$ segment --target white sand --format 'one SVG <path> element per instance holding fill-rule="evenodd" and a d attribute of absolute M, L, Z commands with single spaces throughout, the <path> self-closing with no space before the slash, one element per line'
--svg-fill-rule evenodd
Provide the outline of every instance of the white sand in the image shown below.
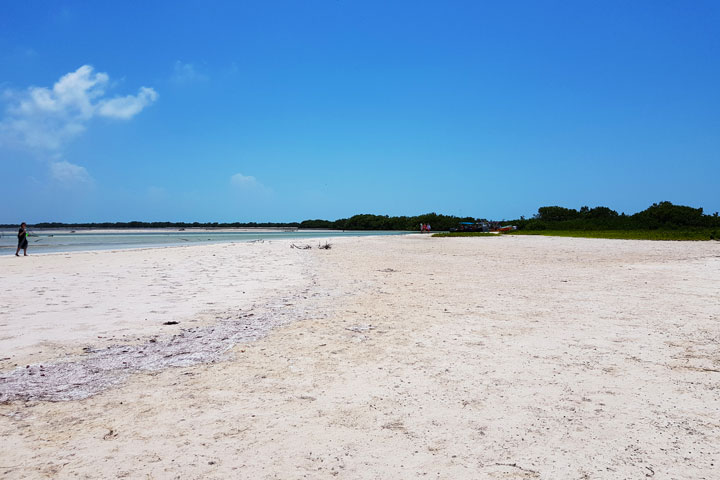
<path fill-rule="evenodd" d="M 142 343 L 154 336 L 161 340 L 189 326 L 208 325 L 239 311 L 282 316 L 287 308 L 298 320 L 253 343 L 237 345 L 228 361 L 134 374 L 118 385 L 81 401 L 56 402 L 18 401 L 0 405 L 0 477 L 7 478 L 548 478 L 718 478 L 720 446 L 720 244 L 707 242 L 652 242 L 526 237 L 436 239 L 418 236 L 332 239 L 333 250 L 297 251 L 284 242 L 136 251 L 0 258 L 1 328 L 2 375 L 9 375 L 15 364 L 83 360 L 82 346 L 103 347 L 116 342 Z M 159 325 L 170 318 L 182 322 L 174 326 Z"/>
<path fill-rule="evenodd" d="M 58 357 L 60 353 L 73 353 L 88 344 L 98 347 L 123 341 L 131 342 L 139 336 L 155 335 L 203 324 L 230 309 L 239 310 L 251 308 L 286 290 L 298 289 L 307 279 L 304 274 L 303 256 L 289 252 L 286 243 L 267 242 L 236 245 L 191 246 L 118 251 L 33 255 L 19 258 L 12 256 L 0 257 L 0 283 L 2 319 L 0 325 L 0 357 L 11 359 L 0 363 L 0 368 Z M 162 325 L 168 321 L 179 321 L 178 326 L 173 328 Z"/>

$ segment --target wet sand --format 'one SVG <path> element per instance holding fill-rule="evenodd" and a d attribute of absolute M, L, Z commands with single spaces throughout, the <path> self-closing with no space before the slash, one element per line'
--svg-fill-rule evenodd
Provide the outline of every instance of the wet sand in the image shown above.
<path fill-rule="evenodd" d="M 0 432 L 7 447 L 0 450 L 0 475 L 4 478 L 595 478 L 714 478 L 720 455 L 720 242 L 654 242 L 532 237 L 462 238 L 438 239 L 417 235 L 405 237 L 338 238 L 330 250 L 296 250 L 287 242 L 222 245 L 210 251 L 192 247 L 0 259 L 3 319 L 0 323 L 0 369 L 5 389 L 26 364 L 52 392 L 51 374 L 40 375 L 60 362 L 78 364 L 105 354 L 118 359 L 152 344 L 162 352 L 181 342 L 199 349 L 207 330 L 227 324 L 237 327 L 251 317 L 278 324 L 253 340 L 220 345 L 217 355 L 153 368 L 128 367 L 122 378 L 79 400 L 47 401 L 28 395 L 0 404 Z M 24 292 L 17 292 L 17 275 L 26 279 Z M 118 374 L 118 365 L 98 376 Z"/>

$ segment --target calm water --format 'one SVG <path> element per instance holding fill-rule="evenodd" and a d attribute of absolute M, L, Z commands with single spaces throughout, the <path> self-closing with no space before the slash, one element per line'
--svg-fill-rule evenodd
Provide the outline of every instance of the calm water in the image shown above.
<path fill-rule="evenodd" d="M 229 231 L 198 232 L 182 231 L 137 231 L 124 233 L 93 231 L 70 233 L 57 233 L 47 230 L 30 231 L 28 254 L 39 253 L 140 248 L 170 246 L 225 243 L 280 239 L 298 239 L 307 243 L 314 239 L 344 236 L 399 235 L 409 233 L 400 231 L 294 231 L 290 232 L 282 231 L 237 232 Z M 12 231 L 2 230 L 0 234 L 0 255 L 13 255 L 17 246 L 17 230 Z"/>

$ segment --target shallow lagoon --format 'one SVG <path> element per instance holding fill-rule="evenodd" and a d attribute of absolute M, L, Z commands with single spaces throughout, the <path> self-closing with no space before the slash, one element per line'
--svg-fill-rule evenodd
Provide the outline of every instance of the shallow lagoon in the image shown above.
<path fill-rule="evenodd" d="M 154 230 L 134 230 L 126 232 L 114 230 L 59 231 L 49 230 L 32 230 L 28 239 L 29 243 L 28 254 L 79 251 L 107 250 L 141 248 L 175 246 L 204 243 L 209 244 L 260 241 L 269 241 L 283 239 L 297 239 L 306 243 L 316 239 L 345 236 L 400 235 L 409 233 L 402 231 L 350 231 L 328 230 L 300 230 L 292 231 L 270 230 L 225 230 L 209 231 L 205 230 L 187 231 L 152 229 Z M 3 230 L 0 234 L 0 255 L 14 254 L 17 244 L 17 231 Z"/>

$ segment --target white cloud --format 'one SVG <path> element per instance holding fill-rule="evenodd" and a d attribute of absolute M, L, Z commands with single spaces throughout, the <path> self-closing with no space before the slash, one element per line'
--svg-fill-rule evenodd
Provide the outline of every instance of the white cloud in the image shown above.
<path fill-rule="evenodd" d="M 105 96 L 110 77 L 106 73 L 96 72 L 88 65 L 83 65 L 75 71 L 62 76 L 51 88 L 41 87 L 32 87 L 20 92 L 5 92 L 5 97 L 10 103 L 0 123 L 0 145 L 10 145 L 39 150 L 59 150 L 66 143 L 86 130 L 88 122 L 95 117 L 103 117 L 119 119 L 129 119 L 156 100 L 158 95 L 152 88 L 141 87 L 137 95 L 109 98 Z"/>
<path fill-rule="evenodd" d="M 178 60 L 175 64 L 172 77 L 172 81 L 179 84 L 184 84 L 207 80 L 208 79 L 207 75 L 200 73 L 192 63 L 184 63 Z"/>
<path fill-rule="evenodd" d="M 157 99 L 158 95 L 152 88 L 142 87 L 136 96 L 129 95 L 125 97 L 120 97 L 109 100 L 103 101 L 99 104 L 98 113 L 103 116 L 124 119 L 128 119 L 140 112 L 142 109 L 151 104 Z"/>
<path fill-rule="evenodd" d="M 83 183 L 92 183 L 92 179 L 84 167 L 65 161 L 58 161 L 50 164 L 50 169 L 52 177 L 56 180 L 64 184 Z"/>
<path fill-rule="evenodd" d="M 242 175 L 241 173 L 237 173 L 231 177 L 231 184 L 236 187 L 242 189 L 254 188 L 263 186 L 259 183 L 255 177 L 251 176 Z"/>
<path fill-rule="evenodd" d="M 248 198 L 263 198 L 267 199 L 273 197 L 273 190 L 259 181 L 253 176 L 238 173 L 230 177 L 230 182 L 235 193 L 241 197 Z"/>
<path fill-rule="evenodd" d="M 270 201 L 274 196 L 273 190 L 262 183 L 256 177 L 249 175 L 245 175 L 241 173 L 236 173 L 230 177 L 230 182 L 232 189 L 233 198 L 238 201 Z"/>

